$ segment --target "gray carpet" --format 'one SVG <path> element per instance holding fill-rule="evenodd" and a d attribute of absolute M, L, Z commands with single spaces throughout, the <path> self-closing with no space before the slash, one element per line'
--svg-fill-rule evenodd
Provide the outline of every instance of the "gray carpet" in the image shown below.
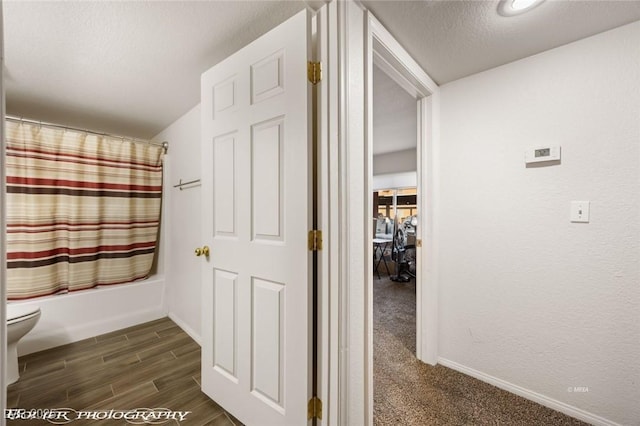
<path fill-rule="evenodd" d="M 374 280 L 374 425 L 516 425 L 520 426 L 587 425 L 582 422 L 448 368 L 440 366 L 432 367 L 415 359 L 415 285 L 413 281 L 409 283 L 395 283 L 384 277 Z"/>

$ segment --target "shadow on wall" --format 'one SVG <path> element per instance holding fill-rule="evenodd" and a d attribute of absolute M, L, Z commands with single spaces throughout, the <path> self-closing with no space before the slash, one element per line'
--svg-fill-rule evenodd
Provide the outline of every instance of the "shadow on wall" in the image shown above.
<path fill-rule="evenodd" d="M 532 163 L 526 164 L 526 169 L 541 168 L 554 166 L 558 166 L 561 165 L 561 160 L 553 160 L 555 161 L 550 161 L 538 163 Z"/>

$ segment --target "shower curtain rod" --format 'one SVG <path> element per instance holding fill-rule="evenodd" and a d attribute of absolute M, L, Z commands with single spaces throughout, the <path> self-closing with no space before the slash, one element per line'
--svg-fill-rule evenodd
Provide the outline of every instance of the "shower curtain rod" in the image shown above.
<path fill-rule="evenodd" d="M 135 143 L 143 143 L 160 146 L 164 149 L 164 153 L 167 153 L 169 144 L 167 141 L 159 142 L 129 137 L 94 131 L 51 123 L 45 122 L 13 116 L 5 115 L 5 119 L 11 121 L 21 123 L 27 123 L 56 129 L 67 130 L 101 136 L 104 136 L 116 139 L 129 140 Z"/>

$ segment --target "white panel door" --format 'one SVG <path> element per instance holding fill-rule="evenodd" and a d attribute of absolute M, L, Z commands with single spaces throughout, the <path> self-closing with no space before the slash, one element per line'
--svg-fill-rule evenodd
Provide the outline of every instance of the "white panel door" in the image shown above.
<path fill-rule="evenodd" d="M 310 228 L 311 186 L 310 89 L 306 74 L 310 37 L 310 18 L 307 11 L 303 11 L 203 74 L 201 83 L 202 139 L 203 244 L 210 245 L 211 252 L 203 270 L 202 389 L 211 398 L 247 425 L 303 425 L 307 423 L 307 403 L 310 393 L 311 258 L 307 246 L 307 234 Z"/>

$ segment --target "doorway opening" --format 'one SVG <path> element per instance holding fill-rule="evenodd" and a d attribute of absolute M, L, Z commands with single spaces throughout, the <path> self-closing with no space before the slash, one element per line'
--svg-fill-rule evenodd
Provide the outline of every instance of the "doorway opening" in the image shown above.
<path fill-rule="evenodd" d="M 402 379 L 404 367 L 416 363 L 417 339 L 416 330 L 417 315 L 416 278 L 421 267 L 416 256 L 416 242 L 419 238 L 419 224 L 421 213 L 418 208 L 418 199 L 421 194 L 417 179 L 417 143 L 418 137 L 417 100 L 374 63 L 373 69 L 372 160 L 371 177 L 373 184 L 372 202 L 373 222 L 373 275 L 370 284 L 373 294 L 372 308 L 373 318 L 373 381 L 374 425 L 381 414 L 391 411 L 387 406 L 399 389 L 395 382 Z"/>

